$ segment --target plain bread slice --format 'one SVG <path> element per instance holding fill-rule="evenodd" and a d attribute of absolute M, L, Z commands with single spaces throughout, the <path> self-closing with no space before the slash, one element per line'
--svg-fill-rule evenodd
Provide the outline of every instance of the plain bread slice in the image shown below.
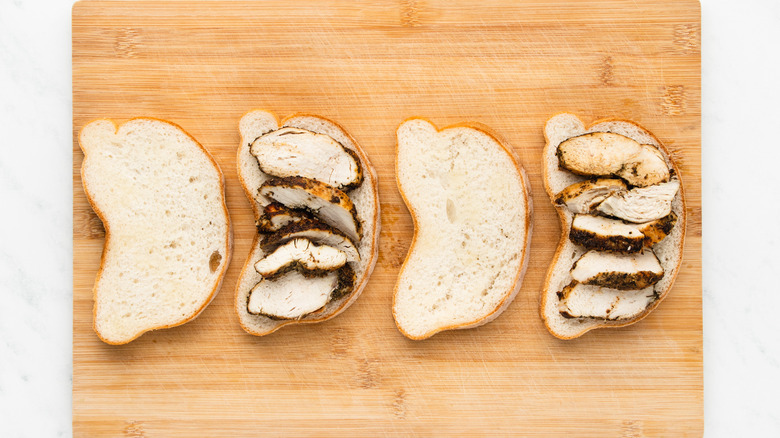
<path fill-rule="evenodd" d="M 464 124 L 439 130 L 426 120 L 413 118 L 401 124 L 397 131 L 396 177 L 399 189 L 414 220 L 415 234 L 408 254 L 399 274 L 394 293 L 393 314 L 399 330 L 410 339 L 424 339 L 444 330 L 475 327 L 491 321 L 507 308 L 519 290 L 528 259 L 532 214 L 527 180 L 524 172 L 508 148 L 482 127 Z"/>
<path fill-rule="evenodd" d="M 103 253 L 94 288 L 94 328 L 100 338 L 109 344 L 125 344 L 147 331 L 179 325 L 194 319 L 216 295 L 228 266 L 231 254 L 231 229 L 225 202 L 223 175 L 211 155 L 193 138 L 175 124 L 151 118 L 135 118 L 119 126 L 107 118 L 93 121 L 80 130 L 79 143 L 85 155 L 81 170 L 82 181 L 89 201 L 105 226 L 106 236 Z"/>

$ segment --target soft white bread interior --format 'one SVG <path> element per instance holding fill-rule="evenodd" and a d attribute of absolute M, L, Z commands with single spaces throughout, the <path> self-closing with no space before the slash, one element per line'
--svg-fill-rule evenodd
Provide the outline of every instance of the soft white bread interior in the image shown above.
<path fill-rule="evenodd" d="M 261 248 L 264 237 L 256 233 L 251 250 L 242 270 L 236 287 L 235 306 L 241 326 L 248 333 L 259 336 L 269 334 L 288 324 L 321 322 L 336 316 L 352 304 L 362 292 L 375 265 L 378 253 L 379 223 L 379 204 L 376 174 L 365 153 L 345 130 L 334 122 L 315 115 L 297 114 L 280 121 L 273 113 L 261 110 L 253 110 L 244 115 L 239 122 L 240 141 L 237 160 L 239 178 L 251 203 L 256 219 L 260 217 L 264 206 L 272 202 L 259 193 L 260 186 L 271 177 L 261 171 L 258 161 L 250 151 L 251 143 L 260 136 L 281 127 L 294 127 L 329 136 L 357 155 L 363 172 L 363 181 L 359 186 L 347 193 L 355 207 L 363 231 L 361 240 L 357 243 L 360 261 L 350 262 L 355 274 L 354 286 L 351 292 L 328 301 L 324 308 L 297 319 L 275 319 L 262 315 L 249 313 L 247 306 L 251 290 L 262 278 L 253 266 L 266 255 Z"/>
<path fill-rule="evenodd" d="M 393 314 L 399 330 L 410 339 L 424 339 L 444 330 L 468 328 L 484 324 L 496 318 L 511 302 L 519 290 L 527 263 L 531 229 L 531 207 L 527 177 L 509 149 L 483 128 L 464 124 L 440 130 L 424 119 L 409 119 L 397 129 L 396 177 L 399 189 L 414 220 L 415 228 L 414 238 L 398 278 L 394 291 Z"/>
<path fill-rule="evenodd" d="M 215 161 L 199 143 L 175 124 L 155 119 L 136 118 L 117 127 L 111 120 L 101 119 L 90 123 L 81 130 L 79 144 L 85 155 L 81 170 L 84 189 L 93 208 L 103 222 L 106 230 L 105 245 L 94 288 L 94 328 L 100 338 L 109 344 L 124 344 L 151 330 L 179 325 L 194 319 L 216 295 L 228 266 L 231 254 L 231 229 L 225 202 L 223 175 Z"/>
<path fill-rule="evenodd" d="M 655 244 L 652 248 L 664 271 L 662 279 L 653 286 L 657 297 L 644 311 L 631 318 L 612 320 L 593 318 L 566 318 L 560 313 L 558 295 L 573 280 L 570 271 L 574 263 L 585 253 L 585 249 L 571 242 L 569 237 L 573 216 L 565 205 L 555 204 L 560 219 L 562 233 L 560 241 L 548 271 L 541 297 L 540 312 L 547 328 L 555 336 L 562 339 L 576 338 L 595 328 L 624 326 L 641 320 L 660 304 L 671 288 L 680 266 L 686 226 L 686 213 L 682 183 L 672 202 L 672 211 L 677 217 L 677 223 L 665 239 Z M 552 117 L 546 124 L 544 131 L 546 143 L 543 155 L 543 176 L 545 188 L 551 200 L 570 185 L 588 179 L 561 168 L 556 153 L 559 144 L 569 138 L 592 132 L 612 132 L 635 140 L 641 144 L 657 147 L 670 169 L 673 169 L 673 177 L 681 181 L 679 170 L 670 157 L 668 151 L 650 132 L 633 122 L 621 120 L 605 120 L 586 127 L 578 117 L 569 113 L 562 113 Z"/>

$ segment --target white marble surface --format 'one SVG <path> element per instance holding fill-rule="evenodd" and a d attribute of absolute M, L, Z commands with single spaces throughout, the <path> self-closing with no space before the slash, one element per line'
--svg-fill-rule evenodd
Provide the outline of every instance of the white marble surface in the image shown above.
<path fill-rule="evenodd" d="M 774 256 L 779 240 L 780 196 L 777 165 L 780 161 L 780 145 L 774 134 L 780 121 L 780 86 L 780 3 L 775 0 L 702 0 L 703 43 L 704 315 L 705 436 L 712 437 L 780 437 L 780 309 L 780 288 L 774 277 L 780 270 L 780 259 Z M 46 437 L 71 435 L 71 358 L 72 308 L 71 129 L 70 1 L 0 0 L 0 129 L 2 141 L 0 160 L 0 199 L 4 208 L 0 218 L 0 283 L 3 292 L 0 310 L 0 437 Z"/>

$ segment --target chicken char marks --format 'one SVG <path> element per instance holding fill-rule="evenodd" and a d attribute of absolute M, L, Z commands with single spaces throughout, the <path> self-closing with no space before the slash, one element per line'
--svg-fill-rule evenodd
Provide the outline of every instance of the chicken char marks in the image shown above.
<path fill-rule="evenodd" d="M 653 145 L 642 145 L 634 140 L 619 134 L 607 132 L 593 132 L 570 138 L 562 142 L 558 147 L 557 155 L 561 167 L 579 175 L 592 176 L 618 176 L 633 186 L 644 187 L 667 181 L 670 177 L 669 168 L 659 151 Z"/>
<path fill-rule="evenodd" d="M 284 127 L 258 137 L 252 144 L 250 151 L 257 159 L 261 170 L 265 173 L 277 177 L 286 177 L 297 176 L 318 181 L 336 188 L 346 190 L 356 187 L 361 184 L 363 177 L 359 160 L 354 152 L 346 148 L 330 136 L 294 127 Z"/>
<path fill-rule="evenodd" d="M 360 242 L 362 228 L 354 205 L 349 197 L 345 192 L 317 181 L 301 177 L 287 177 L 285 178 L 275 178 L 265 182 L 259 190 L 261 195 L 271 199 L 291 209 L 301 209 L 309 212 L 323 222 L 343 232 L 355 242 Z"/>

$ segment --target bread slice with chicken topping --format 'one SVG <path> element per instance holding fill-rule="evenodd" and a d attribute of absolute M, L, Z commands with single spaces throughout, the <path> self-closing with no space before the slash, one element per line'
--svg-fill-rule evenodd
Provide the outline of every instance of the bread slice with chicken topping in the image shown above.
<path fill-rule="evenodd" d="M 393 314 L 399 330 L 410 339 L 424 339 L 444 330 L 471 328 L 484 324 L 494 319 L 507 308 L 519 291 L 528 260 L 532 214 L 528 182 L 524 172 L 511 151 L 484 127 L 468 124 L 456 125 L 440 130 L 426 120 L 415 118 L 406 121 L 397 128 L 396 178 L 400 192 L 413 218 L 415 227 L 414 236 L 394 289 Z"/>
<path fill-rule="evenodd" d="M 279 227 L 274 226 L 270 235 L 256 234 L 250 252 L 237 282 L 234 305 L 242 328 L 250 334 L 260 336 L 269 334 L 286 325 L 321 322 L 334 317 L 354 303 L 364 289 L 377 260 L 379 229 L 379 200 L 376 174 L 365 152 L 345 130 L 334 122 L 316 115 L 295 114 L 280 121 L 271 111 L 253 110 L 244 115 L 239 122 L 240 141 L 237 153 L 238 174 L 245 192 L 252 206 L 255 217 L 259 222 L 266 206 L 274 201 L 260 193 L 261 185 L 274 177 L 263 172 L 256 156 L 251 153 L 251 146 L 259 137 L 281 128 L 291 128 L 328 136 L 359 160 L 360 180 L 341 179 L 333 184 L 345 184 L 346 193 L 354 207 L 359 239 L 354 242 L 323 223 L 315 227 L 305 225 L 313 220 L 308 217 L 293 218 L 279 222 Z M 295 238 L 306 238 L 319 245 L 337 245 L 339 249 L 347 253 L 347 264 L 338 270 L 350 269 L 355 274 L 350 287 L 342 288 L 341 284 L 327 296 L 327 291 L 307 288 L 306 305 L 292 309 L 286 299 L 277 303 L 280 307 L 273 311 L 283 313 L 274 317 L 262 314 L 258 309 L 266 308 L 258 302 L 254 302 L 250 313 L 249 302 L 251 291 L 264 279 L 255 268 L 255 264 L 282 244 Z M 285 279 L 283 283 L 266 282 L 262 287 L 262 293 L 267 294 L 274 290 L 283 294 L 291 290 L 289 282 L 301 282 L 307 280 L 297 269 L 279 277 Z M 312 286 L 333 285 L 332 278 L 327 278 Z M 306 168 L 312 168 L 311 160 L 317 158 L 307 157 Z M 319 303 L 326 303 L 315 311 L 308 312 Z M 285 229 L 296 231 L 285 234 Z M 268 300 L 267 306 L 275 304 Z M 352 188 L 357 181 L 359 186 Z M 299 165 L 303 160 L 293 163 Z"/>
<path fill-rule="evenodd" d="M 94 288 L 94 328 L 101 340 L 110 344 L 126 344 L 148 331 L 184 324 L 199 315 L 217 294 L 227 269 L 232 251 L 231 227 L 225 200 L 223 175 L 215 160 L 196 140 L 175 124 L 151 118 L 135 118 L 119 126 L 109 119 L 96 120 L 84 126 L 79 135 L 79 144 L 85 155 L 81 170 L 82 183 L 89 202 L 105 226 L 106 235 L 102 257 Z"/>
<path fill-rule="evenodd" d="M 679 169 L 661 142 L 648 131 L 634 122 L 613 119 L 598 121 L 588 127 L 574 114 L 560 113 L 549 119 L 544 128 L 546 143 L 543 153 L 542 171 L 545 188 L 558 213 L 562 231 L 560 240 L 547 274 L 541 295 L 540 314 L 550 333 L 561 339 L 576 338 L 593 329 L 625 326 L 641 320 L 654 310 L 669 293 L 681 264 L 686 224 L 685 198 Z M 574 312 L 577 316 L 562 313 L 559 295 L 569 285 L 576 284 L 570 270 L 588 249 L 572 242 L 569 237 L 574 215 L 561 200 L 561 194 L 575 183 L 582 183 L 591 178 L 571 172 L 562 166 L 558 146 L 571 138 L 609 140 L 608 136 L 585 135 L 594 133 L 615 133 L 623 146 L 633 149 L 621 167 L 578 173 L 605 174 L 624 174 L 621 170 L 630 167 L 633 178 L 628 179 L 630 185 L 654 187 L 648 181 L 662 184 L 670 178 L 681 183 L 671 203 L 671 213 L 659 220 L 636 225 L 645 236 L 645 246 L 652 245 L 652 250 L 663 270 L 663 276 L 652 287 L 633 291 L 624 291 L 596 286 L 581 285 L 571 297 L 589 304 Z M 600 303 L 611 306 L 617 301 L 621 302 L 619 318 L 603 309 L 593 309 L 593 305 Z M 585 302 L 582 295 L 597 290 L 601 295 Z M 668 176 L 657 164 L 656 156 L 660 156 L 669 170 Z M 637 155 L 636 144 L 644 145 Z M 599 146 L 598 151 L 613 150 Z M 579 313 L 593 311 L 593 316 Z M 580 170 L 586 169 L 584 164 L 578 164 Z M 567 152 L 577 154 L 576 148 Z M 622 191 L 610 196 L 621 196 Z M 571 155 L 580 158 L 585 155 Z M 640 192 L 657 190 L 649 189 Z"/>

